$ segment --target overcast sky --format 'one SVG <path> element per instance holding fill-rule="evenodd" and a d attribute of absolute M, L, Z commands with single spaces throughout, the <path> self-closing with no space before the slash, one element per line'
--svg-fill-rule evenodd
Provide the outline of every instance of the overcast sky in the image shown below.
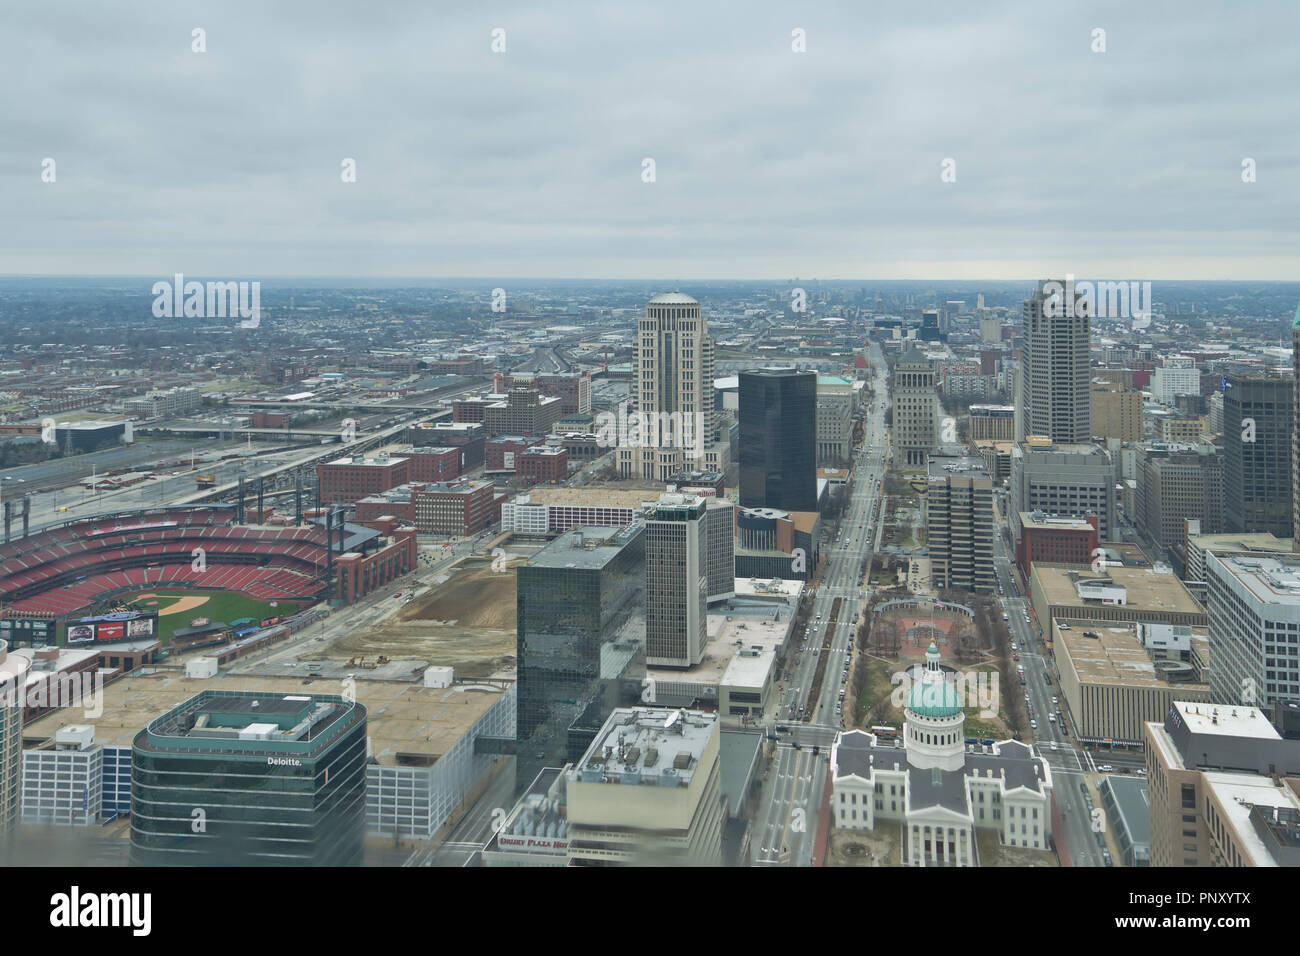
<path fill-rule="evenodd" d="M 690 278 L 1026 278 L 1067 274 L 1142 279 L 1289 279 L 1300 274 L 1300 1 L 1056 3 L 1039 0 L 976 3 L 564 2 L 544 3 L 250 0 L 78 3 L 6 3 L 0 54 L 0 273 L 239 276 L 310 275 Z M 205 29 L 207 53 L 191 52 L 193 28 Z M 357 182 L 341 182 L 343 159 L 356 159 Z M 1242 159 L 1255 159 L 1257 182 L 1242 183 Z M 793 29 L 806 30 L 807 53 L 791 51 Z M 55 159 L 56 182 L 41 182 L 43 159 Z M 940 181 L 944 159 L 955 159 L 956 182 Z M 492 30 L 505 29 L 505 53 L 492 52 Z M 1093 53 L 1093 28 L 1105 29 L 1105 53 Z M 641 181 L 644 158 L 654 159 L 656 182 Z"/>

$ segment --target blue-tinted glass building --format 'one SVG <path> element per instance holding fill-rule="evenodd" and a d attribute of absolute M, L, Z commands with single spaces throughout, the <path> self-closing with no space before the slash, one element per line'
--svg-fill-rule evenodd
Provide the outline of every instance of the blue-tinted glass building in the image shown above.
<path fill-rule="evenodd" d="M 362 863 L 366 789 L 366 710 L 354 701 L 334 695 L 286 695 L 209 690 L 152 721 L 133 741 L 131 799 L 131 860 L 133 865 L 206 866 L 348 866 Z"/>

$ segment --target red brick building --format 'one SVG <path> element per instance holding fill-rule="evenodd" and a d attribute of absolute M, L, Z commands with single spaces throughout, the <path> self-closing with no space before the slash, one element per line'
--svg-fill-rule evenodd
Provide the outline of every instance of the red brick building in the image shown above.
<path fill-rule="evenodd" d="M 416 447 L 402 454 L 409 460 L 409 481 L 418 482 L 446 482 L 460 476 L 461 449 L 455 447 L 445 446 Z"/>
<path fill-rule="evenodd" d="M 395 529 L 388 544 L 369 554 L 351 552 L 342 555 L 335 559 L 336 583 L 336 596 L 347 602 L 352 602 L 391 582 L 414 569 L 417 561 L 417 549 L 416 532 L 413 528 Z"/>
<path fill-rule="evenodd" d="M 406 439 L 415 447 L 454 447 L 461 450 L 460 473 L 462 474 L 484 463 L 486 432 L 483 423 L 471 422 L 439 422 L 435 424 L 423 424 L 412 426 L 407 430 Z"/>
<path fill-rule="evenodd" d="M 517 473 L 528 485 L 561 482 L 568 477 L 568 453 L 563 447 L 548 445 L 537 445 L 524 449 L 520 455 L 516 456 Z"/>
<path fill-rule="evenodd" d="M 411 486 L 399 486 L 384 493 L 360 499 L 355 504 L 353 522 L 381 530 L 376 523 L 383 517 L 393 517 L 407 523 L 414 523 L 414 513 L 411 497 Z"/>
<path fill-rule="evenodd" d="M 501 505 L 505 496 L 497 496 L 493 482 L 459 480 L 451 482 L 428 485 L 413 491 L 412 499 L 414 508 L 416 529 L 419 533 L 458 537 L 470 536 L 499 520 Z"/>
<path fill-rule="evenodd" d="M 592 387 L 590 370 L 581 372 L 540 374 L 533 376 L 538 391 L 542 396 L 556 397 L 561 400 L 561 417 L 576 414 L 587 414 L 591 412 L 591 393 Z M 508 374 L 498 373 L 494 376 L 494 391 L 504 394 L 514 385 L 514 378 Z"/>
<path fill-rule="evenodd" d="M 490 403 L 488 399 L 478 396 L 453 400 L 452 405 L 453 416 L 452 421 L 456 423 L 481 423 L 485 420 L 486 408 Z M 499 397 L 492 400 L 499 401 Z"/>
<path fill-rule="evenodd" d="M 317 466 L 318 478 L 320 485 L 320 499 L 323 504 L 352 503 L 365 497 L 378 494 L 405 483 L 409 480 L 409 461 L 405 458 L 393 457 L 366 458 L 358 456 L 350 456 Z"/>
<path fill-rule="evenodd" d="M 289 420 L 288 412 L 269 412 L 261 410 L 255 410 L 252 414 L 251 426 L 255 428 L 278 428 L 286 426 Z"/>
<path fill-rule="evenodd" d="M 1027 581 L 1035 562 L 1062 564 L 1091 565 L 1093 552 L 1098 546 L 1098 516 L 1089 515 L 1085 518 L 1046 516 L 1038 512 L 1021 512 L 1022 533 L 1017 550 L 1017 564 Z"/>
<path fill-rule="evenodd" d="M 518 459 L 525 449 L 542 443 L 541 437 L 528 437 L 517 435 L 503 435 L 488 440 L 485 445 L 485 473 L 518 473 Z"/>

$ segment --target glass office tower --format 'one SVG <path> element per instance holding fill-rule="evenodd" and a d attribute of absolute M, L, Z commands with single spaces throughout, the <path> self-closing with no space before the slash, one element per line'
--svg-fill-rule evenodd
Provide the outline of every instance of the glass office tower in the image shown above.
<path fill-rule="evenodd" d="M 156 719 L 137 735 L 133 743 L 131 857 L 132 865 L 205 866 L 349 866 L 362 864 L 366 789 L 366 710 L 354 701 L 334 695 L 289 695 L 209 690 Z"/>
<path fill-rule="evenodd" d="M 645 676 L 645 650 L 633 621 L 644 611 L 644 531 L 637 525 L 624 528 L 580 527 L 561 535 L 517 568 L 517 742 L 516 777 L 518 788 L 526 787 L 543 767 L 557 767 L 581 757 L 613 708 L 639 701 Z"/>
<path fill-rule="evenodd" d="M 786 367 L 742 371 L 739 375 L 739 458 L 740 504 L 741 508 L 764 507 L 790 511 L 812 512 L 817 510 L 816 445 L 816 374 Z"/>

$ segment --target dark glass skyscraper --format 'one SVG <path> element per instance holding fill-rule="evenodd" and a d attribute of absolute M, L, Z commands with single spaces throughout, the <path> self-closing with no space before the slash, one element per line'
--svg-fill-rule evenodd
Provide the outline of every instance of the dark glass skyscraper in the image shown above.
<path fill-rule="evenodd" d="M 151 722 L 134 740 L 132 757 L 131 856 L 132 865 L 203 866 L 347 866 L 362 864 L 366 792 L 366 709 L 354 701 L 335 695 L 289 695 L 207 690 Z"/>
<path fill-rule="evenodd" d="M 1227 532 L 1270 533 L 1282 538 L 1290 536 L 1292 529 L 1292 443 L 1294 384 L 1291 376 L 1249 373 L 1227 375 L 1223 399 L 1224 479 L 1224 525 Z"/>
<path fill-rule="evenodd" d="M 527 787 L 541 768 L 579 759 L 614 707 L 632 705 L 640 699 L 645 672 L 645 652 L 638 635 L 621 633 L 632 617 L 644 609 L 644 533 L 640 525 L 623 528 L 582 527 L 563 534 L 517 568 L 517 740 L 516 779 L 518 788 Z"/>
<path fill-rule="evenodd" d="M 788 511 L 817 511 L 816 450 L 816 373 L 780 368 L 741 371 L 739 375 L 739 474 L 741 507 L 768 507 Z"/>

